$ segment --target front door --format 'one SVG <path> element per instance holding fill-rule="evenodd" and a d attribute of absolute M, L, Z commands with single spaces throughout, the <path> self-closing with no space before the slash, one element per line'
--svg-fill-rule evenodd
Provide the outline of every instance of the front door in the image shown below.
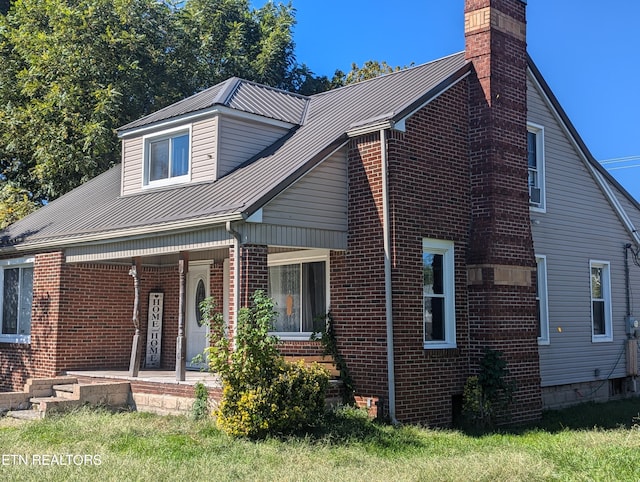
<path fill-rule="evenodd" d="M 207 344 L 207 326 L 203 321 L 199 308 L 199 304 L 209 295 L 209 264 L 190 264 L 187 276 L 186 303 L 186 364 L 187 368 L 196 369 L 204 368 L 204 350 Z M 199 355 L 203 358 L 199 361 L 193 361 Z"/>

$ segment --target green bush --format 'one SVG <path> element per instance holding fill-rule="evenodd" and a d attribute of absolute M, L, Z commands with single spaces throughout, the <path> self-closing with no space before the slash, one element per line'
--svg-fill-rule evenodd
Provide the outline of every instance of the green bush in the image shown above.
<path fill-rule="evenodd" d="M 497 424 L 501 416 L 504 420 L 509 418 L 509 409 L 516 387 L 513 381 L 506 381 L 509 374 L 507 363 L 502 356 L 501 352 L 487 348 L 485 348 L 483 357 L 480 361 L 478 376 L 470 376 L 465 383 L 463 397 L 463 414 L 469 423 L 479 428 L 488 428 Z"/>
<path fill-rule="evenodd" d="M 197 382 L 194 387 L 194 395 L 195 399 L 193 404 L 191 413 L 193 418 L 196 420 L 200 420 L 206 418 L 209 414 L 209 410 L 208 391 L 205 385 L 200 382 Z"/>
<path fill-rule="evenodd" d="M 301 362 L 293 364 L 285 362 L 276 347 L 277 338 L 269 334 L 272 321 L 276 315 L 272 300 L 261 291 L 256 291 L 252 297 L 251 307 L 239 309 L 235 343 L 231 344 L 225 333 L 222 317 L 214 313 L 212 300 L 205 300 L 201 307 L 203 314 L 210 324 L 211 342 L 207 352 L 211 370 L 220 376 L 223 384 L 222 398 L 215 413 L 217 426 L 230 435 L 254 438 L 291 433 L 312 426 L 321 419 L 324 409 L 326 389 L 328 385 L 329 373 L 317 364 L 306 366 Z"/>

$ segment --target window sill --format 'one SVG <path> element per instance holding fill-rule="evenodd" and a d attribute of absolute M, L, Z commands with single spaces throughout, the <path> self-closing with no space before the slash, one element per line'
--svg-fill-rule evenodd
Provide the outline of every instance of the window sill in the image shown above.
<path fill-rule="evenodd" d="M 592 336 L 592 343 L 598 343 L 613 342 L 613 337 L 611 336 L 601 335 L 603 336 Z"/>
<path fill-rule="evenodd" d="M 31 335 L 0 335 L 0 343 L 23 344 L 31 344 Z"/>
<path fill-rule="evenodd" d="M 281 332 L 271 332 L 268 334 L 276 337 L 282 341 L 318 341 L 314 339 L 311 339 L 312 333 L 310 332 L 299 333 Z"/>
<path fill-rule="evenodd" d="M 536 341 L 538 341 L 538 345 L 544 346 L 546 345 L 550 345 L 550 340 L 548 339 L 540 339 L 540 338 Z"/>
<path fill-rule="evenodd" d="M 424 350 L 439 349 L 456 349 L 458 344 L 454 343 L 439 342 L 435 343 L 427 343 L 425 342 L 423 346 Z"/>

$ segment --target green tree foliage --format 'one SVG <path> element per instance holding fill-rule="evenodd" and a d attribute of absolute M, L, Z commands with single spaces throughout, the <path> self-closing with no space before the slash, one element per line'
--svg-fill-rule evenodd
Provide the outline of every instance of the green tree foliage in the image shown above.
<path fill-rule="evenodd" d="M 389 66 L 385 61 L 368 60 L 360 67 L 355 63 L 352 64 L 352 70 L 346 74 L 340 71 L 336 71 L 334 75 L 333 82 L 335 84 L 341 83 L 342 85 L 346 85 L 355 83 L 370 79 L 386 74 L 402 70 L 411 67 L 407 66 L 402 67 L 398 66 L 394 67 Z"/>
<path fill-rule="evenodd" d="M 36 210 L 38 206 L 31 200 L 28 192 L 16 187 L 9 183 L 5 182 L 0 184 L 0 229 L 3 229 L 10 224 Z"/>

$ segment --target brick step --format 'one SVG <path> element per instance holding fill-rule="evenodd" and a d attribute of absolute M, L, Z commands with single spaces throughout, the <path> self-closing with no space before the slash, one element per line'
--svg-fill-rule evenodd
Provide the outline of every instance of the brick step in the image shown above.
<path fill-rule="evenodd" d="M 76 388 L 79 384 L 65 384 L 61 385 L 54 385 L 52 388 L 53 392 L 52 395 L 59 398 L 72 399 L 79 399 L 79 397 L 76 393 Z"/>
<path fill-rule="evenodd" d="M 8 417 L 21 420 L 37 420 L 43 418 L 44 413 L 37 410 L 19 409 L 21 410 L 12 410 L 7 412 L 5 416 Z"/>

